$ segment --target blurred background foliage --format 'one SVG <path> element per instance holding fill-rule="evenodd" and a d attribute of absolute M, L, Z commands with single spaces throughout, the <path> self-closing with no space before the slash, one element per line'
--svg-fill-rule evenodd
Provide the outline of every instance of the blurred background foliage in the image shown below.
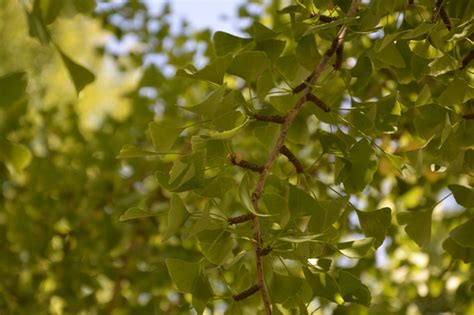
<path fill-rule="evenodd" d="M 160 213 L 169 207 L 169 195 L 158 186 L 154 176 L 157 166 L 172 159 L 157 162 L 153 158 L 120 160 L 116 158 L 124 144 L 133 144 L 142 148 L 151 148 L 148 126 L 152 120 L 183 119 L 176 104 L 198 104 L 211 90 L 210 85 L 174 77 L 176 70 L 191 64 L 204 65 L 217 54 L 211 41 L 213 30 L 196 30 L 185 21 L 178 25 L 171 25 L 172 5 L 159 1 L 152 6 L 144 1 L 117 1 L 96 3 L 92 0 L 62 1 L 44 0 L 34 1 L 0 0 L 0 161 L 1 192 L 0 197 L 0 314 L 186 314 L 193 311 L 190 296 L 178 292 L 171 282 L 164 258 L 197 259 L 201 256 L 194 241 L 174 238 L 164 242 L 165 215 L 122 222 L 118 220 L 126 209 L 138 206 Z M 472 208 L 459 207 L 452 196 L 440 203 L 443 197 L 449 195 L 448 184 L 472 184 L 473 165 L 472 134 L 465 132 L 470 161 L 451 167 L 455 170 L 447 175 L 438 169 L 449 167 L 450 154 L 438 160 L 431 147 L 424 151 L 419 139 L 406 134 L 394 140 L 387 136 L 378 138 L 380 146 L 393 153 L 414 152 L 403 156 L 414 166 L 424 153 L 428 158 L 415 170 L 401 177 L 386 159 L 381 161 L 370 189 L 353 200 L 360 209 L 370 210 L 388 206 L 399 210 L 420 209 L 434 210 L 430 241 L 421 248 L 405 234 L 402 226 L 390 226 L 384 244 L 373 255 L 359 259 L 339 259 L 337 265 L 359 275 L 372 292 L 372 306 L 367 308 L 353 304 L 337 306 L 323 302 L 318 312 L 328 314 L 425 314 L 447 311 L 469 314 L 474 313 L 472 255 L 462 260 L 452 258 L 440 247 L 451 229 L 472 216 Z M 374 66 L 370 61 L 357 67 L 360 76 L 367 79 L 356 92 L 363 101 L 382 94 L 381 89 L 401 89 L 416 96 L 404 103 L 415 102 L 421 86 L 391 77 L 381 66 L 378 72 L 363 72 Z M 276 28 L 286 28 L 289 20 L 277 13 L 288 1 L 252 1 L 243 2 L 238 9 L 239 18 L 247 21 L 239 32 L 245 35 L 255 20 Z M 353 210 L 345 216 L 352 233 L 361 233 L 361 227 Z M 223 314 L 228 304 L 217 299 L 208 305 L 208 312 Z M 249 152 L 258 162 L 261 157 L 250 140 L 242 143 L 238 149 Z M 318 164 L 322 176 L 332 176 L 331 160 L 324 158 Z M 450 16 L 466 20 L 462 6 L 451 1 Z M 297 143 L 315 139 L 318 123 L 314 121 L 305 139 L 293 136 Z M 332 90 L 328 89 L 327 98 L 336 96 L 343 80 L 333 77 Z M 254 313 L 261 300 L 253 296 L 245 312 Z M 413 118 L 406 110 L 400 119 L 399 125 L 410 124 Z M 396 13 L 387 15 L 386 28 L 395 27 Z M 363 48 L 363 41 L 349 48 L 348 56 Z M 238 79 L 228 78 L 227 83 L 236 89 L 240 83 Z M 461 42 L 461 55 L 473 47 Z M 320 146 L 310 145 L 308 151 L 321 151 Z M 465 112 L 473 111 L 472 103 L 467 103 Z M 186 115 L 183 120 L 191 124 L 194 118 Z M 430 169 L 430 160 L 442 162 Z M 414 221 L 414 229 L 425 224 Z M 309 57 L 305 66 L 314 67 Z M 421 5 L 432 6 L 428 1 L 420 1 Z M 415 19 L 409 11 L 405 17 Z"/>

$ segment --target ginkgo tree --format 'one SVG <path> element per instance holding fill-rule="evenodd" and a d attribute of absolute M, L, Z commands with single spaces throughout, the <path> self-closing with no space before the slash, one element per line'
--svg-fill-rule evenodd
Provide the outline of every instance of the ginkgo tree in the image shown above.
<path fill-rule="evenodd" d="M 474 126 L 472 46 L 474 8 L 471 2 L 440 0 L 401 1 L 276 1 L 260 4 L 266 15 L 253 14 L 244 3 L 238 12 L 252 21 L 239 35 L 220 31 L 172 34 L 166 19 L 167 7 L 157 19 L 160 28 L 151 33 L 146 22 L 136 28 L 114 25 L 112 15 L 131 19 L 147 11 L 143 3 L 133 2 L 94 14 L 94 19 L 102 19 L 102 27 L 121 37 L 124 33 L 133 34 L 153 48 L 127 53 L 132 65 L 116 60 L 126 68 L 144 67 L 136 87 L 125 95 L 134 106 L 127 121 L 112 123 L 119 137 L 109 131 L 92 133 L 91 137 L 100 137 L 93 150 L 102 162 L 84 162 L 84 181 L 108 193 L 112 184 L 112 199 L 96 201 L 84 197 L 82 208 L 113 205 L 124 210 L 119 214 L 88 218 L 92 226 L 111 225 L 103 235 L 108 238 L 116 236 L 128 245 L 116 249 L 106 241 L 103 248 L 119 251 L 112 263 L 85 268 L 71 259 L 72 269 L 108 277 L 115 261 L 116 279 L 105 299 L 95 294 L 96 311 L 121 314 L 134 312 L 256 314 L 367 314 L 394 313 L 422 314 L 444 312 L 469 313 L 474 311 L 473 295 L 474 227 Z M 64 52 L 60 42 L 52 41 L 47 24 L 66 9 L 47 2 L 35 1 L 25 10 L 31 35 L 58 53 L 78 94 L 99 77 Z M 1 158 L 13 181 L 22 182 L 22 172 L 35 174 L 36 157 L 15 133 L 2 142 Z M 19 105 L 25 89 L 25 73 L 13 72 L 0 78 L 0 86 L 5 92 L 0 105 L 7 110 Z M 67 244 L 71 236 L 77 242 L 88 239 L 81 225 L 71 225 L 59 220 L 54 228 Z M 169 63 L 158 68 L 143 61 L 155 51 L 165 55 Z M 63 310 L 83 310 L 80 300 L 68 303 L 67 292 L 58 292 Z M 200 55 L 186 50 L 185 42 L 205 44 L 206 50 Z M 74 10 L 87 14 L 94 8 L 94 1 L 85 1 Z M 140 289 L 154 294 L 142 310 Z M 75 288 L 99 289 L 91 283 L 76 279 Z M 76 249 L 77 255 L 98 249 L 92 244 Z M 113 155 L 121 162 L 120 172 L 110 163 Z M 56 153 L 74 160 L 75 150 Z M 75 136 L 85 151 L 89 149 L 79 135 Z M 166 65 L 175 71 L 173 77 L 164 72 Z M 192 63 L 204 59 L 208 62 L 197 68 Z M 94 176 L 96 168 L 103 168 L 104 176 Z M 59 195 L 71 187 L 56 187 Z M 153 111 L 139 109 L 145 102 Z M 118 145 L 123 146 L 119 152 L 110 150 Z M 114 53 L 104 49 L 103 58 Z M 171 39 L 176 46 L 164 44 Z M 87 254 L 92 262 L 98 257 Z"/>

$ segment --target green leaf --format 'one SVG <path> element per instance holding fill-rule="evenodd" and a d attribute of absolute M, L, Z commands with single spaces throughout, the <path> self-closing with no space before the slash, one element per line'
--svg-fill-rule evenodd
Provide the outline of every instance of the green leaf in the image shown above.
<path fill-rule="evenodd" d="M 161 151 L 165 151 L 170 149 L 176 141 L 180 134 L 183 130 L 182 126 L 176 126 L 176 123 L 170 123 L 170 120 L 159 122 L 150 122 L 148 127 L 153 143 L 155 150 Z"/>
<path fill-rule="evenodd" d="M 208 278 L 202 273 L 194 282 L 191 294 L 192 294 L 192 304 L 198 314 L 203 314 L 204 311 L 210 299 L 212 298 L 213 294 Z"/>
<path fill-rule="evenodd" d="M 377 249 L 383 242 L 387 234 L 390 227 L 391 221 L 391 208 L 384 208 L 369 212 L 365 212 L 356 210 L 359 220 L 361 226 L 364 233 L 367 237 L 371 237 L 375 238 L 374 245 Z"/>
<path fill-rule="evenodd" d="M 436 76 L 438 76 L 457 69 L 460 67 L 458 60 L 452 57 L 448 54 L 444 54 L 441 58 L 438 58 L 434 60 L 428 64 L 429 69 L 429 75 Z"/>
<path fill-rule="evenodd" d="M 59 52 L 64 64 L 66 67 L 75 87 L 77 94 L 85 88 L 88 84 L 92 83 L 95 79 L 95 75 L 90 71 L 84 67 L 78 64 L 72 60 L 64 53 L 57 47 L 58 52 Z"/>
<path fill-rule="evenodd" d="M 415 211 L 401 212 L 397 213 L 397 220 L 400 225 L 406 225 L 405 230 L 408 236 L 412 239 L 421 247 L 425 247 L 430 242 L 431 236 L 431 220 L 432 210 L 422 210 L 420 211 Z"/>
<path fill-rule="evenodd" d="M 474 248 L 474 239 L 473 235 L 474 227 L 474 218 L 470 219 L 464 223 L 458 226 L 449 233 L 452 239 L 461 246 L 463 247 L 467 247 Z M 470 198 L 473 202 L 474 198 Z"/>
<path fill-rule="evenodd" d="M 368 307 L 370 306 L 371 296 L 369 289 L 361 282 L 359 278 L 349 272 L 344 271 L 340 270 L 338 274 L 338 282 L 341 292 L 344 301 L 357 303 Z"/>
<path fill-rule="evenodd" d="M 458 185 L 448 185 L 449 190 L 452 192 L 455 199 L 458 204 L 467 208 L 472 207 L 474 207 L 474 188 L 469 188 L 464 186 Z"/>
<path fill-rule="evenodd" d="M 307 69 L 311 71 L 314 70 L 319 61 L 321 56 L 317 48 L 315 36 L 312 34 L 305 36 L 298 40 L 297 45 L 295 50 L 296 56 L 297 61 Z"/>
<path fill-rule="evenodd" d="M 10 106 L 24 95 L 28 82 L 27 73 L 22 71 L 20 72 L 15 72 L 9 73 L 0 77 L 0 107 L 5 106 Z"/>
<path fill-rule="evenodd" d="M 387 44 L 387 46 L 379 52 L 373 53 L 372 52 L 373 56 L 381 61 L 385 64 L 393 66 L 398 68 L 402 68 L 406 67 L 406 64 L 400 52 L 395 44 L 391 43 L 392 44 Z"/>
<path fill-rule="evenodd" d="M 286 42 L 282 40 L 271 39 L 260 41 L 259 41 L 254 49 L 260 51 L 265 52 L 268 57 L 271 61 L 273 64 L 281 54 L 285 48 Z"/>
<path fill-rule="evenodd" d="M 340 289 L 336 281 L 330 274 L 321 272 L 314 274 L 306 268 L 303 269 L 305 277 L 312 289 L 314 296 L 319 297 L 323 297 L 340 305 L 344 304 L 344 300 L 340 292 Z"/>
<path fill-rule="evenodd" d="M 96 4 L 96 0 L 75 0 L 73 3 L 77 10 L 82 13 L 90 13 L 95 10 Z"/>
<path fill-rule="evenodd" d="M 273 78 L 271 71 L 267 70 L 258 77 L 257 84 L 257 94 L 260 102 L 264 102 L 266 96 L 270 90 L 274 87 L 274 83 Z"/>
<path fill-rule="evenodd" d="M 322 209 L 322 212 L 312 216 L 309 223 L 308 222 L 308 227 L 312 233 L 323 233 L 333 224 L 338 220 L 345 208 L 348 202 L 349 197 L 341 197 L 319 202 L 319 208 Z"/>
<path fill-rule="evenodd" d="M 326 216 L 326 212 L 325 211 L 316 200 L 311 197 L 308 193 L 293 185 L 289 185 L 289 200 L 288 204 L 289 208 L 291 214 L 297 216 L 303 216 L 312 215 L 318 218 L 322 218 Z"/>
<path fill-rule="evenodd" d="M 215 49 L 218 56 L 223 56 L 236 51 L 244 45 L 252 41 L 252 38 L 243 38 L 221 31 L 219 31 L 214 34 L 213 40 Z"/>
<path fill-rule="evenodd" d="M 398 129 L 398 121 L 401 115 L 401 107 L 397 100 L 395 95 L 391 95 L 383 98 L 378 101 L 376 107 L 375 125 L 378 130 L 387 133 L 395 133 Z"/>
<path fill-rule="evenodd" d="M 65 2 L 64 1 L 48 0 L 43 0 L 38 2 L 40 2 L 40 7 L 44 21 L 47 25 L 48 25 L 54 22 L 58 16 L 63 7 Z"/>
<path fill-rule="evenodd" d="M 239 194 L 241 203 L 243 204 L 246 209 L 255 215 L 263 217 L 273 216 L 272 215 L 264 214 L 256 212 L 256 211 L 253 206 L 250 195 L 249 178 L 249 174 L 245 173 L 241 181 L 241 183 L 239 189 Z"/>
<path fill-rule="evenodd" d="M 345 242 L 343 242 L 336 244 L 336 248 L 345 256 L 352 258 L 361 258 L 368 254 L 367 253 L 373 246 L 374 242 L 374 238 L 369 237 L 363 239 Z"/>
<path fill-rule="evenodd" d="M 124 214 L 120 216 L 119 220 L 121 221 L 125 221 L 134 219 L 157 216 L 164 214 L 163 212 L 151 212 L 137 207 L 133 207 L 129 209 L 128 209 Z"/>
<path fill-rule="evenodd" d="M 29 35 L 34 38 L 37 38 L 39 42 L 43 45 L 49 44 L 50 39 L 50 35 L 42 17 L 40 5 L 40 0 L 35 0 L 33 4 L 33 10 L 29 13 L 25 8 L 25 12 L 27 16 L 28 25 L 29 29 Z"/>
<path fill-rule="evenodd" d="M 237 54 L 231 64 L 227 72 L 234 75 L 238 76 L 249 82 L 253 82 L 257 80 L 258 76 L 270 67 L 270 61 L 266 54 L 260 51 L 249 51 Z"/>
<path fill-rule="evenodd" d="M 371 182 L 377 167 L 377 162 L 374 158 L 375 153 L 372 147 L 367 140 L 362 139 L 355 143 L 349 151 L 348 158 L 351 163 L 350 173 L 350 177 L 348 180 L 344 181 L 345 187 L 351 189 L 353 188 L 356 191 L 361 191 L 365 188 L 367 184 Z M 345 186 L 348 184 L 348 187 Z"/>
<path fill-rule="evenodd" d="M 235 136 L 239 130 L 246 126 L 249 121 L 249 116 L 245 116 L 244 114 L 241 114 L 241 118 L 237 121 L 238 125 L 235 127 L 229 130 L 219 132 L 217 131 L 211 131 L 205 136 L 211 138 L 209 139 L 220 140 L 224 140 L 229 139 Z"/>
<path fill-rule="evenodd" d="M 170 258 L 166 259 L 166 263 L 168 270 L 170 276 L 174 284 L 175 284 L 179 291 L 186 293 L 192 293 L 193 291 L 194 284 L 200 276 L 200 265 L 198 262 L 194 263 L 181 260 L 177 259 Z"/>
<path fill-rule="evenodd" d="M 269 28 L 258 22 L 254 22 L 252 26 L 252 32 L 253 36 L 257 42 L 265 40 L 271 39 L 277 36 L 278 35 L 274 31 Z"/>
<path fill-rule="evenodd" d="M 410 40 L 408 43 L 410 50 L 415 54 L 420 57 L 427 59 L 432 59 L 440 57 L 443 55 L 440 51 L 433 47 L 428 40 Z"/>
<path fill-rule="evenodd" d="M 163 238 L 165 240 L 169 239 L 172 236 L 178 232 L 178 231 L 189 216 L 189 214 L 183 202 L 180 197 L 176 194 L 172 194 L 170 204 L 170 209 L 168 213 L 168 220 L 167 229 Z"/>
<path fill-rule="evenodd" d="M 431 31 L 431 29 L 437 24 L 427 23 L 422 23 L 418 25 L 418 26 L 411 30 L 405 33 L 402 37 L 402 39 L 411 39 L 416 38 L 420 36 L 424 35 Z"/>
<path fill-rule="evenodd" d="M 157 180 L 162 187 L 172 192 L 181 192 L 203 187 L 204 179 L 204 165 L 206 156 L 205 152 L 199 151 L 174 161 L 173 166 L 169 174 L 158 171 L 156 174 Z"/>
<path fill-rule="evenodd" d="M 466 263 L 474 263 L 474 248 L 470 247 L 463 247 L 460 245 L 450 237 L 448 237 L 443 243 L 442 245 L 443 249 L 447 251 L 454 259 L 459 259 L 465 262 Z"/>
<path fill-rule="evenodd" d="M 198 104 L 193 106 L 185 107 L 183 108 L 185 109 L 203 116 L 203 117 L 207 119 L 214 119 L 219 109 L 219 105 L 222 101 L 227 91 L 227 86 L 228 85 L 224 84 L 209 94 L 205 100 Z"/>
<path fill-rule="evenodd" d="M 302 35 L 305 36 L 311 34 L 317 33 L 323 30 L 329 29 L 343 24 L 349 25 L 357 19 L 359 18 L 357 17 L 348 17 L 344 18 L 340 18 L 334 21 L 333 22 L 320 24 L 316 26 L 310 28 Z"/>
<path fill-rule="evenodd" d="M 215 60 L 202 69 L 198 71 L 194 71 L 194 69 L 187 68 L 183 69 L 179 69 L 176 73 L 176 77 L 182 77 L 213 82 L 219 85 L 223 83 L 223 78 L 227 69 L 228 69 L 232 62 L 233 56 L 229 54 L 222 57 L 218 57 L 214 59 Z"/>
<path fill-rule="evenodd" d="M 136 147 L 136 146 L 128 144 L 129 145 L 124 145 L 117 156 L 117 159 L 135 158 L 149 156 L 155 156 L 163 153 L 144 150 Z"/>
<path fill-rule="evenodd" d="M 29 149 L 25 146 L 21 144 L 14 143 L 4 140 L 0 138 L 0 161 L 4 162 L 8 169 L 12 174 L 19 173 L 19 174 L 31 163 L 32 159 L 32 155 Z"/>
<path fill-rule="evenodd" d="M 223 230 L 209 230 L 200 232 L 197 236 L 199 241 L 199 245 L 202 252 L 205 257 L 212 263 L 216 265 L 223 265 L 228 259 L 232 258 L 232 251 L 234 243 L 231 233 L 227 231 Z"/>
<path fill-rule="evenodd" d="M 455 78 L 449 85 L 441 94 L 438 99 L 440 104 L 446 107 L 451 107 L 454 105 L 461 104 L 465 101 L 465 97 L 469 90 L 467 83 L 463 80 L 459 78 Z"/>

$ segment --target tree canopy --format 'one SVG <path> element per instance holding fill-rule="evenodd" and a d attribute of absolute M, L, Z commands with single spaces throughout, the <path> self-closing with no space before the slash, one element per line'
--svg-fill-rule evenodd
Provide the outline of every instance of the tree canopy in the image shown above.
<path fill-rule="evenodd" d="M 474 2 L 447 0 L 354 0 L 242 1 L 237 11 L 242 27 L 233 33 L 195 29 L 187 21 L 173 22 L 172 3 L 133 0 L 112 2 L 89 0 L 4 0 L 0 2 L 0 243 L 0 314 L 395 314 L 474 313 L 474 179 L 474 109 L 473 62 Z"/>

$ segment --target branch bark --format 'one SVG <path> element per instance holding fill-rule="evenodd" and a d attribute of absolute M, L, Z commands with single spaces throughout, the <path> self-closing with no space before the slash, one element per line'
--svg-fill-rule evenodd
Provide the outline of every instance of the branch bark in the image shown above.
<path fill-rule="evenodd" d="M 333 41 L 331 46 L 323 56 L 320 62 L 306 84 L 298 86 L 304 92 L 287 116 L 285 121 L 282 125 L 278 139 L 267 160 L 260 175 L 252 196 L 252 207 L 258 212 L 259 203 L 269 172 L 278 156 L 283 146 L 289 129 L 292 123 L 306 101 L 314 85 L 320 77 L 327 66 L 331 58 L 336 52 L 339 47 L 343 44 L 348 27 L 344 24 L 339 30 L 337 36 Z M 257 283 L 260 290 L 265 312 L 268 315 L 272 314 L 271 304 L 267 288 L 266 288 L 262 263 L 262 257 L 258 254 L 262 251 L 263 239 L 258 216 L 254 216 L 252 220 L 252 224 L 254 236 L 256 243 L 255 249 L 256 253 L 256 263 Z M 348 17 L 353 17 L 357 12 L 360 0 L 352 0 L 351 5 L 347 14 Z"/>

